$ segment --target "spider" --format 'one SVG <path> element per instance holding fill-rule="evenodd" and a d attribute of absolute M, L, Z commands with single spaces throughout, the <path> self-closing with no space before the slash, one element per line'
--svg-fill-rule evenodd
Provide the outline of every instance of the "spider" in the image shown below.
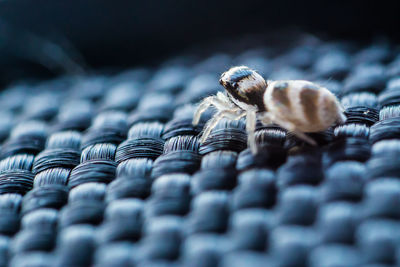
<path fill-rule="evenodd" d="M 225 89 L 225 93 L 219 92 L 215 95 L 204 98 L 199 105 L 194 115 L 193 120 L 194 125 L 198 124 L 202 113 L 211 106 L 214 106 L 217 110 L 216 114 L 207 122 L 203 133 L 200 142 L 204 142 L 208 137 L 212 130 L 222 118 L 227 118 L 233 120 L 237 120 L 246 116 L 246 130 L 248 134 L 248 143 L 253 153 L 257 152 L 255 140 L 255 134 L 256 122 L 258 118 L 263 124 L 269 124 L 274 123 L 291 132 L 296 136 L 301 139 L 312 145 L 316 145 L 316 142 L 305 134 L 305 132 L 317 132 L 325 130 L 335 123 L 343 123 L 346 119 L 343 109 L 335 96 L 327 89 L 311 82 L 303 80 L 299 80 L 265 81 L 263 77 L 255 71 L 245 66 L 238 66 L 230 69 L 222 74 L 219 82 Z"/>

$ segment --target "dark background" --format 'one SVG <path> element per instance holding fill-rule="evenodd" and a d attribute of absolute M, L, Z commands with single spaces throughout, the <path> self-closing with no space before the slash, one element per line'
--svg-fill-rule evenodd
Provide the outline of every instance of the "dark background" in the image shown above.
<path fill-rule="evenodd" d="M 378 35 L 399 41 L 400 37 L 399 29 L 400 23 L 400 1 L 289 1 L 285 0 L 267 1 L 248 0 L 244 1 L 232 0 L 210 1 L 170 0 L 150 1 L 68 0 L 6 0 L 0 2 L 0 82 L 4 84 L 13 80 L 31 76 L 42 77 L 61 73 L 82 72 L 81 66 L 90 69 L 96 69 L 113 66 L 124 67 L 153 62 L 170 54 L 178 52 L 187 47 L 221 39 L 227 39 L 245 34 L 278 32 L 282 29 L 298 29 L 323 36 L 334 38 L 344 38 L 359 41 L 366 41 Z"/>

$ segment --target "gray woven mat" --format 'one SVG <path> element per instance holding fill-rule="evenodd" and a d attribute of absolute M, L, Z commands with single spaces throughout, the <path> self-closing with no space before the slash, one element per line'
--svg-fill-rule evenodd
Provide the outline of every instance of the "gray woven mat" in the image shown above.
<path fill-rule="evenodd" d="M 363 46 L 341 41 L 326 42 L 312 38 L 305 38 L 288 48 L 263 44 L 251 50 L 216 52 L 206 56 L 191 54 L 169 59 L 157 68 L 139 68 L 112 75 L 96 75 L 84 77 L 63 77 L 38 84 L 20 83 L 0 93 L 0 157 L 0 266 L 181 266 L 287 266 L 300 267 L 399 266 L 400 235 L 400 60 L 398 47 L 386 41 L 379 41 Z M 318 147 L 310 147 L 277 126 L 258 126 L 256 137 L 261 152 L 254 157 L 248 149 L 244 121 L 221 121 L 205 143 L 200 144 L 198 137 L 213 109 L 203 116 L 199 127 L 191 124 L 196 102 L 223 89 L 218 84 L 219 75 L 233 65 L 247 65 L 257 70 L 268 79 L 307 79 L 325 86 L 340 98 L 348 118 L 347 123 L 310 136 L 318 142 Z"/>

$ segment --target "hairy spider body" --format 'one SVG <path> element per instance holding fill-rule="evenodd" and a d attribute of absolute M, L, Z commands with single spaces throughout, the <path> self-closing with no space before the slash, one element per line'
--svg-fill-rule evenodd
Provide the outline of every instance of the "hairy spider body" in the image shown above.
<path fill-rule="evenodd" d="M 234 67 L 221 75 L 220 83 L 225 89 L 225 94 L 220 92 L 216 95 L 205 98 L 198 107 L 194 115 L 193 122 L 194 125 L 198 124 L 201 115 L 208 107 L 213 106 L 217 109 L 217 113 L 213 117 L 206 125 L 204 132 L 200 141 L 204 142 L 207 138 L 220 119 L 225 118 L 236 120 L 246 116 L 246 130 L 248 134 L 248 143 L 254 154 L 257 150 L 254 136 L 257 118 L 264 124 L 268 124 L 275 123 L 288 130 L 301 139 L 315 146 L 317 142 L 303 133 L 308 132 L 316 132 L 325 130 L 335 123 L 340 123 L 344 122 L 346 118 L 343 113 L 343 109 L 335 96 L 327 89 L 308 81 L 299 80 L 277 81 L 270 81 L 266 82 L 263 77 L 253 70 L 244 66 Z"/>

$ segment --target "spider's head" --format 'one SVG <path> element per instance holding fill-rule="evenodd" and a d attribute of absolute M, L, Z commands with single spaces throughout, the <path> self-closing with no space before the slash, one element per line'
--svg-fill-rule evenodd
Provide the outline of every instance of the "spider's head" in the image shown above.
<path fill-rule="evenodd" d="M 263 95 L 267 88 L 267 84 L 263 77 L 255 71 L 245 66 L 237 66 L 239 67 L 234 67 L 223 73 L 219 81 L 221 85 L 225 88 L 229 96 L 236 101 L 257 107 L 259 111 L 264 111 L 265 109 L 263 102 Z"/>

